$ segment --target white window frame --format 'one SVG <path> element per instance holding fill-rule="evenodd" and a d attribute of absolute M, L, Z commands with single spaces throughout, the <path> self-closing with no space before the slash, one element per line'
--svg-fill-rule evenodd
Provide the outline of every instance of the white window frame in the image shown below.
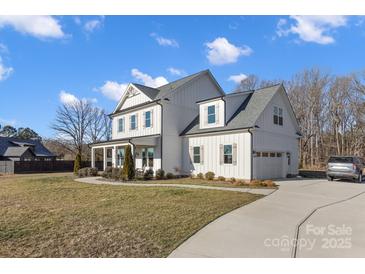
<path fill-rule="evenodd" d="M 144 122 L 145 128 L 151 128 L 152 126 L 152 112 L 150 109 L 149 111 L 145 111 L 144 117 L 145 121 Z M 147 119 L 147 113 L 149 113 L 149 119 Z M 149 126 L 147 126 L 147 121 L 149 121 Z"/>
<path fill-rule="evenodd" d="M 125 130 L 125 117 L 122 117 L 118 119 L 118 132 L 124 132 Z M 122 128 L 121 126 L 122 124 Z"/>
<path fill-rule="evenodd" d="M 131 114 L 130 117 L 130 130 L 137 130 L 138 125 L 137 122 L 137 114 Z M 132 124 L 132 117 L 136 118 L 135 119 L 134 124 L 134 129 L 132 126 L 133 122 Z"/>
<path fill-rule="evenodd" d="M 275 106 L 274 105 L 273 114 L 273 123 L 276 125 L 283 126 L 283 109 L 279 107 Z M 276 119 L 276 123 L 275 121 Z"/>
<path fill-rule="evenodd" d="M 232 165 L 233 163 L 233 145 L 231 144 L 225 144 L 227 145 L 223 145 L 223 164 L 228 165 Z M 228 154 L 225 153 L 225 148 L 226 146 L 230 146 L 231 148 L 231 152 L 232 153 Z M 232 157 L 230 158 L 231 160 L 230 164 L 229 162 L 226 162 L 226 157 L 225 159 L 226 154 L 228 156 L 230 155 Z"/>
<path fill-rule="evenodd" d="M 201 162 L 201 151 L 200 146 L 193 146 L 193 156 L 192 154 L 193 158 L 193 163 L 196 164 L 200 164 Z M 197 163 L 195 160 L 195 156 L 199 156 L 199 160 Z M 199 152 L 197 153 L 199 154 L 195 153 L 195 149 L 197 148 Z"/>
<path fill-rule="evenodd" d="M 217 119 L 216 114 L 217 116 L 216 109 L 217 108 L 215 104 L 211 104 L 213 105 L 208 105 L 207 108 L 207 124 L 209 125 L 216 124 Z M 210 116 L 214 116 L 214 122 L 209 122 L 209 118 Z M 210 114 L 209 113 L 209 108 L 213 108 L 214 110 L 214 112 Z"/>

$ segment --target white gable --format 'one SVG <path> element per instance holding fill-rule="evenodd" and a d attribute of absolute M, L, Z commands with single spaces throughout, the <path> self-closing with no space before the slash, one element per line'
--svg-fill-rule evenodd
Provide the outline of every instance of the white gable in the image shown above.
<path fill-rule="evenodd" d="M 123 95 L 114 111 L 115 112 L 124 109 L 128 108 L 147 102 L 152 101 L 151 99 L 142 92 L 135 86 L 133 84 L 129 84 L 126 89 L 126 90 Z"/>

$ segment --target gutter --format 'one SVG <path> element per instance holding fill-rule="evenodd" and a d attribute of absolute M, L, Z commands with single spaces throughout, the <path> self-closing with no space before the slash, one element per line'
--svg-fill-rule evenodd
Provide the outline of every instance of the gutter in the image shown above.
<path fill-rule="evenodd" d="M 160 152 L 161 164 L 160 169 L 163 170 L 163 122 L 164 124 L 163 115 L 163 105 L 158 101 L 156 101 L 156 105 L 157 104 L 161 106 L 161 124 L 160 141 Z M 165 99 L 166 101 L 166 98 Z M 168 102 L 168 99 L 167 100 Z"/>

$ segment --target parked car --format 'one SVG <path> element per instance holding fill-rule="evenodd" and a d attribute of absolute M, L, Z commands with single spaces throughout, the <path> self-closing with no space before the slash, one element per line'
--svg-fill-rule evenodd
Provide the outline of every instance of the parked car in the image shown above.
<path fill-rule="evenodd" d="M 364 159 L 356 156 L 331 156 L 328 161 L 327 168 L 327 180 L 331 181 L 336 178 L 345 179 L 352 179 L 357 182 L 361 183 L 363 178 Z"/>

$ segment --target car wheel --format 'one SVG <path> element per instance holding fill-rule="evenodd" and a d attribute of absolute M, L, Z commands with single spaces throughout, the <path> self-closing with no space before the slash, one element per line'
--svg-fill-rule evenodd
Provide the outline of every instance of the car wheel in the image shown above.
<path fill-rule="evenodd" d="M 330 176 L 327 176 L 328 181 L 333 181 L 334 178 Z"/>
<path fill-rule="evenodd" d="M 358 183 L 362 183 L 362 173 L 360 173 L 358 177 Z"/>

